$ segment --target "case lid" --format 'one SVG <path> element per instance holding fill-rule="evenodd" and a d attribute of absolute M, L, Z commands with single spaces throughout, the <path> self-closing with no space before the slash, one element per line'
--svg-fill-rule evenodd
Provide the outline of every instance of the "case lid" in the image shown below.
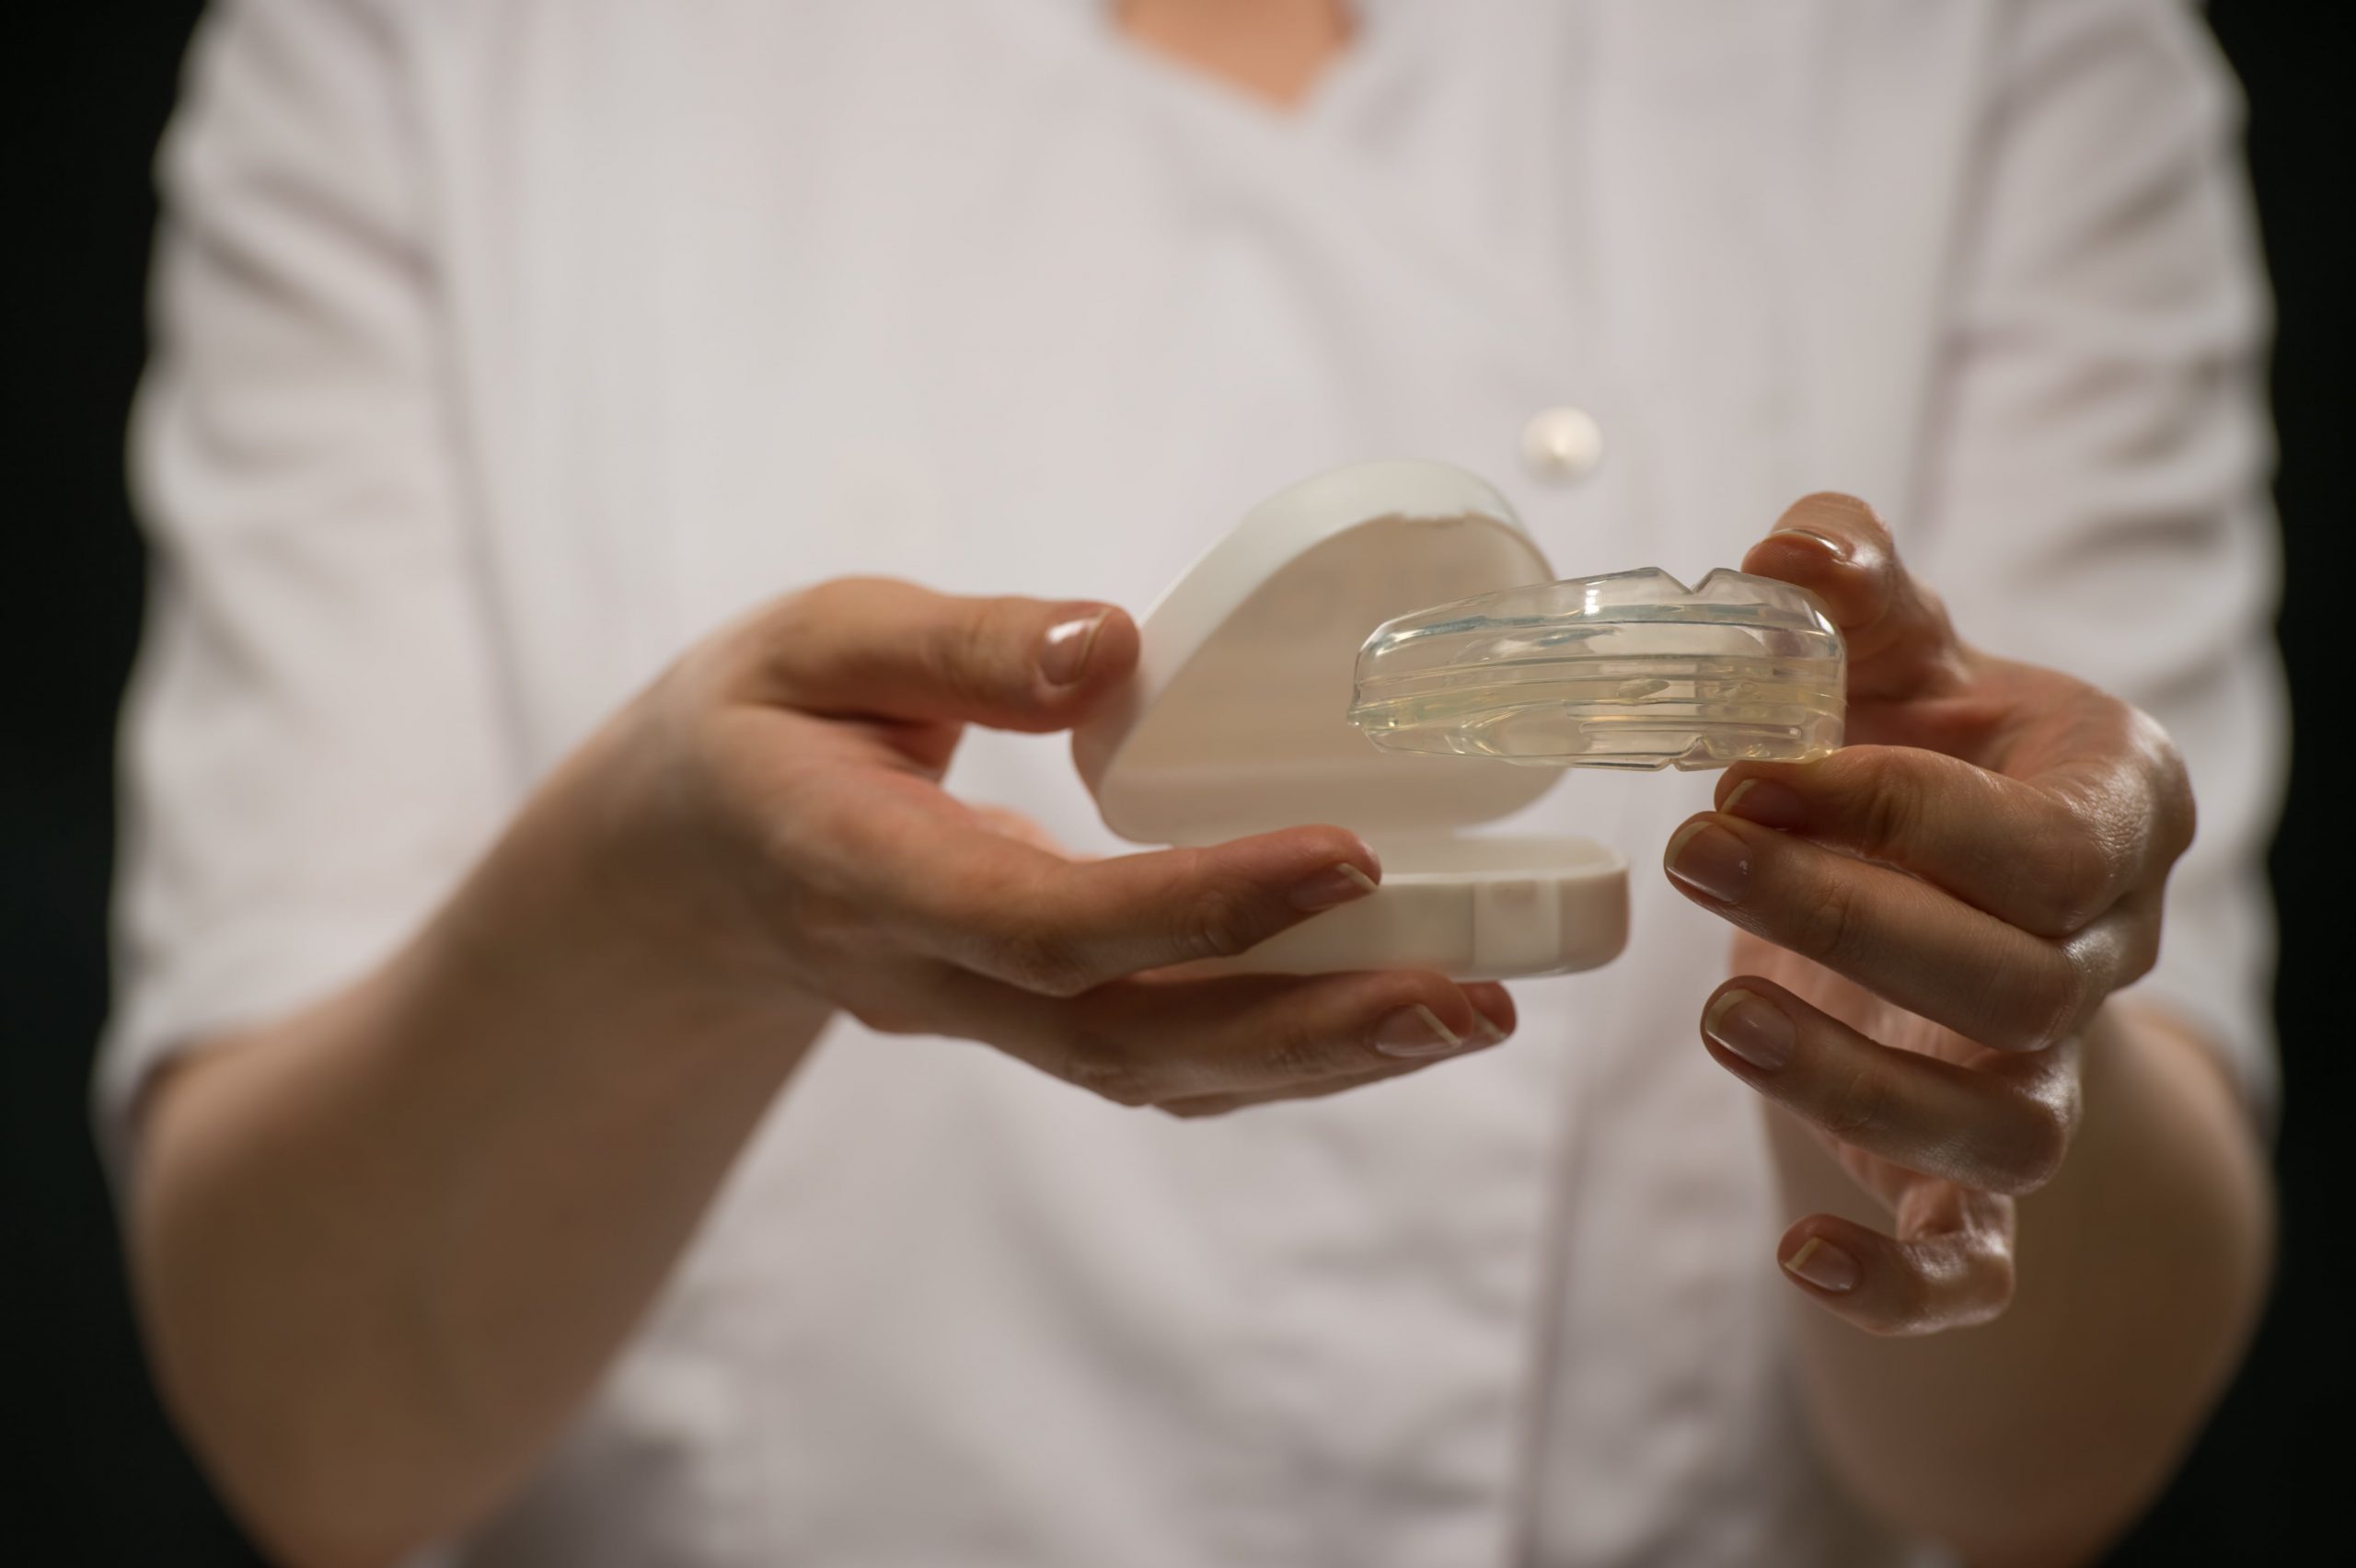
<path fill-rule="evenodd" d="M 1423 606 L 1550 579 L 1553 572 L 1501 494 L 1478 478 L 1447 464 L 1386 460 L 1334 469 L 1261 502 L 1191 567 L 1142 619 L 1140 657 L 1132 681 L 1074 732 L 1073 757 L 1109 828 L 1132 843 L 1199 844 L 1307 823 L 1330 823 L 1369 835 L 1430 833 L 1503 816 L 1530 802 L 1556 781 L 1553 773 L 1379 749 L 1349 722 L 1354 663 L 1361 644 L 1379 625 Z"/>

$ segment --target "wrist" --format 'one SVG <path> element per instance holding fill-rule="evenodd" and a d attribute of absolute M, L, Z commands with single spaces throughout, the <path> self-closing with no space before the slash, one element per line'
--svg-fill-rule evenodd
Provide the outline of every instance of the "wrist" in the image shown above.
<path fill-rule="evenodd" d="M 561 765 L 524 806 L 428 931 L 433 963 L 462 987 L 508 997 L 539 997 L 548 1015 L 578 1018 L 605 1031 L 649 1032 L 668 1043 L 743 1036 L 773 1043 L 807 1042 L 833 1013 L 832 1003 L 802 985 L 783 944 L 758 917 L 745 886 L 742 867 L 661 774 L 660 747 L 646 744 L 627 712 Z"/>

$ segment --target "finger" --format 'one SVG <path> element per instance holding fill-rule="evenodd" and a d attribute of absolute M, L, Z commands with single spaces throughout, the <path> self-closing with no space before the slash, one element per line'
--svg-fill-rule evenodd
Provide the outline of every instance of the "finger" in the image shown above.
<path fill-rule="evenodd" d="M 1425 1070 L 1445 1057 L 1420 1061 L 1403 1061 L 1382 1069 L 1253 1093 L 1234 1093 L 1183 1098 L 1160 1103 L 1156 1108 L 1184 1120 L 1206 1119 L 1268 1104 L 1328 1098 L 1356 1089 Z"/>
<path fill-rule="evenodd" d="M 1491 983 L 1475 983 L 1462 987 L 1475 1008 L 1472 1043 L 1467 1051 L 1404 1060 L 1363 1073 L 1303 1082 L 1255 1092 L 1218 1094 L 1183 1098 L 1160 1103 L 1160 1110 L 1185 1119 L 1206 1118 L 1255 1106 L 1284 1101 L 1324 1098 L 1369 1084 L 1412 1074 L 1449 1057 L 1502 1042 L 1512 1034 L 1516 1023 L 1513 1005 L 1502 987 Z"/>
<path fill-rule="evenodd" d="M 2073 1048 L 2003 1059 L 1979 1069 L 1880 1044 L 1769 981 L 1744 976 L 1719 988 L 1703 1008 L 1700 1032 L 1713 1058 L 1759 1091 L 1831 1136 L 1908 1170 L 1985 1191 L 2016 1194 L 2036 1191 L 2058 1172 L 2074 1135 L 2081 1111 Z"/>
<path fill-rule="evenodd" d="M 1943 605 L 1900 564 L 1889 529 L 1867 503 L 1852 496 L 1824 491 L 1803 498 L 1785 511 L 1773 531 L 1747 553 L 1742 570 L 1793 583 L 1812 593 L 1843 635 L 1847 647 L 1849 695 L 1857 701 L 1939 695 L 1961 685 L 1964 654 Z"/>
<path fill-rule="evenodd" d="M 1884 1336 L 1921 1335 L 1986 1323 L 2003 1313 L 2014 1297 L 2015 1207 L 2010 1197 L 1969 1191 L 1948 1182 L 1917 1183 L 1900 1215 L 1900 1238 L 1895 1239 L 1831 1214 L 1811 1216 L 1792 1227 L 1779 1242 L 1778 1260 L 1788 1278 L 1817 1304 L 1867 1332 Z"/>
<path fill-rule="evenodd" d="M 1856 746 L 1807 764 L 1745 764 L 1729 770 L 1716 789 L 1720 813 L 1906 869 L 2000 920 L 2043 937 L 2062 938 L 2090 924 L 2146 879 L 2153 867 L 2155 832 L 2166 823 L 2149 772 L 2129 765 L 2078 768 L 2050 782 L 2015 779 L 1937 753 L 1906 747 Z"/>
<path fill-rule="evenodd" d="M 1071 997 L 1126 975 L 1200 960 L 1233 956 L 1319 913 L 1372 894 L 1382 872 L 1379 859 L 1362 839 L 1340 828 L 1312 825 L 1211 846 L 1152 851 L 1093 860 L 1072 860 L 1003 840 L 1015 855 L 970 856 L 946 877 L 917 884 L 903 905 L 918 946 L 983 974 L 1048 996 Z"/>
<path fill-rule="evenodd" d="M 732 635 L 733 688 L 743 698 L 827 715 L 852 715 L 925 722 L 973 722 L 1008 730 L 1044 732 L 1068 728 L 1133 666 L 1138 647 L 1136 628 L 1125 612 L 1101 603 L 947 596 L 891 579 L 844 579 L 791 594 L 767 606 Z"/>
<path fill-rule="evenodd" d="M 1029 815 L 1005 807 L 968 802 L 966 808 L 979 824 L 992 831 L 1021 844 L 1068 859 L 1075 858 L 1044 826 Z"/>
<path fill-rule="evenodd" d="M 1505 1038 L 1460 986 L 1428 972 L 1400 971 L 1310 976 L 1252 975 L 1184 979 L 1152 977 L 1114 983 L 1078 998 L 1059 999 L 953 971 L 942 976 L 936 994 L 957 1032 L 994 1044 L 1033 1066 L 1117 1103 L 1145 1106 L 1213 1096 L 1253 1096 L 1387 1073 L 1481 1050 Z"/>
<path fill-rule="evenodd" d="M 851 788 L 816 792 L 793 801 L 787 859 L 805 894 L 842 910 L 859 940 L 884 940 L 1042 993 L 1069 997 L 1135 972 L 1237 953 L 1314 915 L 1372 894 L 1381 876 L 1380 861 L 1361 838 L 1341 828 L 1306 825 L 1221 844 L 1076 860 L 987 828 L 920 779 L 879 769 Z"/>
<path fill-rule="evenodd" d="M 2157 940 L 2155 911 L 2134 900 L 2065 940 L 2050 941 L 2007 924 L 1914 877 L 1724 814 L 1704 813 L 1685 824 L 1670 840 L 1665 861 L 1671 880 L 1684 894 L 1768 941 L 1833 969 L 1888 1001 L 1986 1045 L 2010 1051 L 2039 1051 L 2076 1033 L 2102 998 L 2127 976 L 2148 969 Z"/>

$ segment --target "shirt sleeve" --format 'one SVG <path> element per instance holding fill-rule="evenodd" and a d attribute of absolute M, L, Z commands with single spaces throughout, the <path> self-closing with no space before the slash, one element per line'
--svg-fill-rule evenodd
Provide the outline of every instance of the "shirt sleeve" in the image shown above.
<path fill-rule="evenodd" d="M 2239 96 L 2196 16 L 2170 0 L 2034 0 L 2015 6 L 2004 68 L 1988 104 L 1977 190 L 1938 393 L 1922 548 L 1908 547 L 1978 646 L 2078 674 L 2140 705 L 2167 727 L 2187 759 L 2199 809 L 2199 836 L 2170 878 L 2158 966 L 2128 994 L 2159 1005 L 2223 1051 L 2261 1119 L 2271 1119 L 2279 1085 L 2269 1007 L 2274 940 L 2262 860 L 2279 810 L 2287 747 L 2287 708 L 2271 628 L 2280 556 L 2267 490 L 2273 450 L 2259 383 L 2269 319 L 2239 154 Z"/>
<path fill-rule="evenodd" d="M 214 8 L 192 43 L 181 102 L 158 159 L 162 210 L 151 299 L 153 353 L 134 408 L 130 449 L 134 499 L 152 552 L 148 622 L 126 704 L 121 740 L 122 819 L 114 908 L 116 997 L 93 1089 L 101 1145 L 120 1175 L 143 1086 L 169 1056 L 225 1030 L 271 1020 L 330 992 L 383 959 L 446 892 L 496 827 L 514 792 L 491 640 L 464 526 L 445 398 L 445 347 L 393 37 L 359 0 L 231 0 Z"/>

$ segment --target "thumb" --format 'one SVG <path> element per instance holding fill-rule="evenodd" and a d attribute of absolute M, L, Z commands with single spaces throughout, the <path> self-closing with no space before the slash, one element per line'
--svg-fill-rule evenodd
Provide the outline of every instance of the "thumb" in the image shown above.
<path fill-rule="evenodd" d="M 1136 627 L 1124 611 L 1103 603 L 944 595 L 895 580 L 844 578 L 790 595 L 757 612 L 741 632 L 745 648 L 734 689 L 748 700 L 819 714 L 929 723 L 973 723 L 1016 731 L 1048 732 L 1070 727 L 1134 666 L 1138 646 Z"/>
<path fill-rule="evenodd" d="M 1955 689 L 1965 678 L 1964 651 L 1942 603 L 1900 563 L 1889 528 L 1870 505 L 1853 496 L 1821 491 L 1798 500 L 1779 518 L 1774 531 L 1750 549 L 1742 570 L 1791 583 L 1812 593 L 1843 635 L 1847 649 L 1849 692 L 1854 700 L 1887 700 L 1937 696 Z"/>

